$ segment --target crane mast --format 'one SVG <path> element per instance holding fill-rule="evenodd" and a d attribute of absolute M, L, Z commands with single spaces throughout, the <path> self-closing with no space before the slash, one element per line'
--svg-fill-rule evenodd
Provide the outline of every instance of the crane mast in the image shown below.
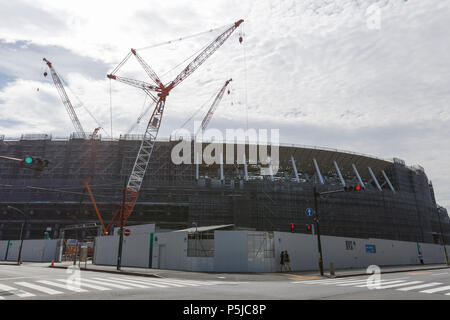
<path fill-rule="evenodd" d="M 112 73 L 107 75 L 108 78 L 142 89 L 157 103 L 148 123 L 131 173 L 126 187 L 124 205 L 117 211 L 112 220 L 113 221 L 118 213 L 123 214 L 123 224 L 125 224 L 135 205 L 143 180 L 153 149 L 162 119 L 166 102 L 166 98 L 172 89 L 183 81 L 191 74 L 217 50 L 229 37 L 233 32 L 244 20 L 241 19 L 221 34 L 210 44 L 191 62 L 187 66 L 174 80 L 164 85 L 156 74 L 152 69 L 139 55 L 135 49 L 131 49 L 131 53 L 126 57 Z M 131 55 L 134 55 L 154 84 L 150 84 L 146 82 L 117 76 L 115 74 Z M 157 99 L 150 91 L 157 92 Z M 119 225 L 121 220 L 119 218 Z"/>
<path fill-rule="evenodd" d="M 195 137 L 196 137 L 205 130 L 214 113 L 222 98 L 227 86 L 232 80 L 233 79 L 228 79 L 215 98 L 211 106 L 206 115 L 202 121 L 200 128 L 196 131 Z"/>
<path fill-rule="evenodd" d="M 53 67 L 52 63 L 45 58 L 43 60 L 49 68 L 52 76 L 53 81 L 64 105 L 74 126 L 76 135 L 80 138 L 86 139 L 86 135 L 82 126 L 77 116 L 70 100 L 65 90 L 61 80 Z"/>

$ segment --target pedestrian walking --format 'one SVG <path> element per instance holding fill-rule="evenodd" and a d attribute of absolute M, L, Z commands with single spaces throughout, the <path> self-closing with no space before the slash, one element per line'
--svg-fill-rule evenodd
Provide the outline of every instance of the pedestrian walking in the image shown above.
<path fill-rule="evenodd" d="M 284 264 L 284 251 L 281 251 L 280 256 L 280 270 L 282 273 L 285 265 Z"/>
<path fill-rule="evenodd" d="M 284 257 L 283 261 L 286 268 L 287 267 L 290 270 L 288 271 L 292 271 L 290 265 L 290 258 L 288 252 L 286 251 L 288 250 L 284 251 Z"/>
<path fill-rule="evenodd" d="M 418 257 L 420 261 L 421 264 L 423 265 L 424 264 L 423 257 L 422 253 L 420 252 L 419 251 Z"/>

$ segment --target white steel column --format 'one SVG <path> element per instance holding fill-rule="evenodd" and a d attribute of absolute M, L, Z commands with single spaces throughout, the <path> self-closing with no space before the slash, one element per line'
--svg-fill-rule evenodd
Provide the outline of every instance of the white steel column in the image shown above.
<path fill-rule="evenodd" d="M 224 181 L 224 176 L 223 161 L 223 155 L 221 152 L 220 157 L 220 180 L 223 181 Z"/>
<path fill-rule="evenodd" d="M 291 159 L 292 165 L 294 172 L 297 183 L 301 182 L 299 181 L 299 177 L 297 169 L 294 158 L 291 154 Z"/>
<path fill-rule="evenodd" d="M 198 182 L 199 178 L 199 155 L 200 154 L 196 153 L 196 179 Z"/>
<path fill-rule="evenodd" d="M 271 181 L 274 181 L 273 173 L 272 162 L 269 156 L 267 159 L 269 167 L 269 171 L 271 179 Z"/>
<path fill-rule="evenodd" d="M 340 179 L 341 183 L 345 188 L 346 185 L 345 180 L 344 180 L 340 170 L 336 161 L 333 161 L 334 163 L 335 168 L 338 175 Z"/>
<path fill-rule="evenodd" d="M 365 186 L 363 182 L 355 165 L 356 164 L 352 164 L 352 167 L 354 171 L 360 185 L 364 188 L 365 188 Z"/>
<path fill-rule="evenodd" d="M 321 173 L 317 162 L 315 158 L 313 158 L 313 162 L 316 170 L 316 172 L 319 178 L 321 184 L 324 184 L 324 179 Z"/>
<path fill-rule="evenodd" d="M 376 185 L 378 190 L 381 191 L 382 191 L 382 189 L 372 170 L 369 166 L 368 168 L 369 172 Z"/>
<path fill-rule="evenodd" d="M 245 151 L 243 155 L 242 155 L 244 159 L 244 180 L 247 181 L 248 181 L 248 173 L 247 162 L 247 158 L 245 156 Z"/>
<path fill-rule="evenodd" d="M 395 194 L 395 190 L 388 177 L 384 170 L 381 171 L 385 179 L 393 193 Z"/>

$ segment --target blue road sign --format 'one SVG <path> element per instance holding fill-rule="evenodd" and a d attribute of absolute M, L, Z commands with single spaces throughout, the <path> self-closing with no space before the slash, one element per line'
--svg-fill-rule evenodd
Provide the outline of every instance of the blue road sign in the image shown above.
<path fill-rule="evenodd" d="M 373 244 L 366 244 L 365 249 L 366 249 L 366 253 L 376 253 L 376 246 Z"/>
<path fill-rule="evenodd" d="M 307 208 L 305 212 L 306 215 L 308 216 L 312 216 L 314 214 L 314 210 L 311 208 Z"/>

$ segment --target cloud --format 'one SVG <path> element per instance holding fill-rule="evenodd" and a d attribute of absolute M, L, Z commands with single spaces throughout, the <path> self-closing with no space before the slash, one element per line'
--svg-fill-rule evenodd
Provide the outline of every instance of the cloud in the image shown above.
<path fill-rule="evenodd" d="M 2 72 L 0 75 L 0 88 L 6 84 L 8 80 L 23 79 L 38 81 L 46 81 L 43 74 L 46 70 L 49 74 L 46 64 L 42 60 L 44 57 L 51 61 L 58 74 L 65 79 L 65 76 L 69 73 L 79 72 L 94 79 L 104 79 L 107 72 L 110 67 L 99 59 L 96 60 L 81 56 L 63 47 L 57 46 L 46 46 L 34 44 L 30 41 L 24 41 L 6 42 L 0 38 L 0 69 Z M 48 79 L 52 79 L 49 75 Z"/>

